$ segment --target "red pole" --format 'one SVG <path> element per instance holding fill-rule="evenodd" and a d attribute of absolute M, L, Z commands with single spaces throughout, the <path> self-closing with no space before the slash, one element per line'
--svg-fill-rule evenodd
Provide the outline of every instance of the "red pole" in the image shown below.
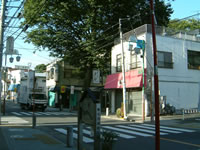
<path fill-rule="evenodd" d="M 156 39 L 155 26 L 155 22 L 154 17 L 155 19 L 154 12 L 153 0 L 150 0 L 151 12 L 152 28 L 152 34 L 153 46 L 154 62 L 154 85 L 155 101 L 155 123 L 156 131 L 155 144 L 156 150 L 160 150 L 160 120 L 159 116 L 160 118 L 159 109 L 159 94 L 158 90 L 159 92 L 158 77 L 158 71 L 157 60 L 157 56 Z"/>

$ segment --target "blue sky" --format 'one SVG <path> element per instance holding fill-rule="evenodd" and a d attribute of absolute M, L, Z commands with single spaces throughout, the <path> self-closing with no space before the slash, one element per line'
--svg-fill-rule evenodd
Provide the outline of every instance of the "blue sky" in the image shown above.
<path fill-rule="evenodd" d="M 7 66 L 12 67 L 13 67 L 16 65 L 23 65 L 27 66 L 31 61 L 32 65 L 31 67 L 33 70 L 35 66 L 39 64 L 46 64 L 55 59 L 48 56 L 48 52 L 41 51 L 43 52 L 37 51 L 34 55 L 33 50 L 34 52 L 34 46 L 30 44 L 24 43 L 24 41 L 19 37 L 20 38 L 16 40 L 14 45 L 15 49 L 17 49 L 21 55 L 21 61 L 17 63 L 15 59 L 13 64 L 9 63 L 9 60 L 8 60 L 7 61 Z M 174 1 L 170 0 L 165 0 L 165 2 L 170 2 L 174 11 L 175 12 L 171 15 L 171 19 L 175 19 L 176 18 L 180 19 L 193 15 L 197 13 L 200 13 L 200 0 L 176 0 Z M 4 59 L 3 61 L 3 65 L 5 65 Z M 21 37 L 25 36 L 24 33 Z M 11 2 L 11 5 L 14 5 L 14 3 L 12 4 Z M 8 58 L 9 59 L 10 57 L 9 55 Z M 13 56 L 14 58 L 17 56 Z M 15 5 L 17 5 L 16 3 Z"/>
<path fill-rule="evenodd" d="M 178 0 L 172 1 L 170 0 L 172 7 L 174 11 L 175 12 L 171 15 L 171 19 L 175 19 L 176 18 L 181 19 L 195 14 L 200 13 L 200 0 Z M 164 1 L 167 2 L 167 0 Z"/>

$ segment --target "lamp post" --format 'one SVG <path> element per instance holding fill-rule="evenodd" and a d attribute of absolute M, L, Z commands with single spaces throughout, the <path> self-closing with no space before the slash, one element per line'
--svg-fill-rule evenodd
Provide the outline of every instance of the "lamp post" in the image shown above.
<path fill-rule="evenodd" d="M 19 62 L 21 57 L 20 56 L 20 55 L 17 50 L 12 51 L 10 46 L 8 47 L 9 44 L 7 44 L 7 48 L 4 54 L 5 54 L 5 62 L 4 77 L 4 92 L 3 107 L 3 115 L 5 115 L 6 109 L 5 104 L 6 106 L 6 100 L 5 102 L 6 96 L 6 89 L 7 81 L 6 83 L 7 69 L 7 55 L 11 55 L 11 57 L 9 59 L 10 63 L 13 63 L 14 59 L 12 56 L 13 55 L 19 55 L 16 57 L 16 61 Z M 14 97 L 13 100 L 14 102 Z M 9 51 L 10 49 L 11 51 Z"/>

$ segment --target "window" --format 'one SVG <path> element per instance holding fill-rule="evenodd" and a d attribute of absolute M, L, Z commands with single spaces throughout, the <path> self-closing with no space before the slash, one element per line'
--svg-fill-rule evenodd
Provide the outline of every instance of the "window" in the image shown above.
<path fill-rule="evenodd" d="M 50 72 L 48 70 L 46 73 L 46 79 L 49 80 L 50 76 Z"/>
<path fill-rule="evenodd" d="M 51 68 L 50 71 L 50 78 L 53 79 L 54 79 L 54 68 Z"/>
<path fill-rule="evenodd" d="M 138 55 L 133 51 L 131 51 L 131 62 L 130 67 L 131 69 L 140 68 L 141 67 L 141 63 L 142 62 L 138 61 Z"/>
<path fill-rule="evenodd" d="M 188 50 L 188 69 L 193 69 L 200 70 L 200 52 Z"/>
<path fill-rule="evenodd" d="M 116 70 L 117 72 L 121 72 L 122 70 L 122 63 L 121 54 L 119 54 L 115 57 L 117 57 L 116 60 Z"/>
<path fill-rule="evenodd" d="M 158 51 L 158 67 L 161 68 L 173 68 L 172 55 L 172 53 L 170 52 L 164 52 Z"/>

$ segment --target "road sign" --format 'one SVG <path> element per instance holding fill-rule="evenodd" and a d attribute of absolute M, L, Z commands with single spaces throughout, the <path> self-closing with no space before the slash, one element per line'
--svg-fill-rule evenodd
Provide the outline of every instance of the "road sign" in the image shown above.
<path fill-rule="evenodd" d="M 64 93 L 65 93 L 66 89 L 66 86 L 61 86 L 61 91 L 59 92 Z"/>

